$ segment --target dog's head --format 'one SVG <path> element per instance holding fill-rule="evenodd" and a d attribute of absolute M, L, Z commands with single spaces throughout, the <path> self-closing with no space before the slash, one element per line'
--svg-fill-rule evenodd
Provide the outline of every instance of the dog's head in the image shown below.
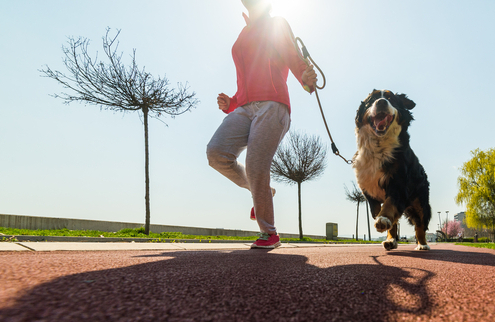
<path fill-rule="evenodd" d="M 390 128 L 394 128 L 394 125 L 399 125 L 405 131 L 413 119 L 413 117 L 410 111 L 415 107 L 415 103 L 404 94 L 395 94 L 388 90 L 373 90 L 361 104 L 357 111 L 356 120 L 355 118 L 357 130 L 368 126 L 376 136 L 386 136 Z"/>

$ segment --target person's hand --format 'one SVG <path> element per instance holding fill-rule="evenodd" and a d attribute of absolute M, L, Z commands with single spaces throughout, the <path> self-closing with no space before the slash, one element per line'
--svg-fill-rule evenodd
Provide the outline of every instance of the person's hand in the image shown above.
<path fill-rule="evenodd" d="M 312 87 L 316 85 L 317 79 L 317 75 L 315 71 L 314 70 L 314 66 L 310 64 L 309 64 L 305 71 L 303 72 L 302 76 L 302 80 L 304 84 L 310 87 Z"/>
<path fill-rule="evenodd" d="M 230 99 L 226 94 L 222 93 L 220 93 L 217 98 L 217 102 L 219 107 L 219 109 L 224 111 L 228 109 L 230 105 Z"/>

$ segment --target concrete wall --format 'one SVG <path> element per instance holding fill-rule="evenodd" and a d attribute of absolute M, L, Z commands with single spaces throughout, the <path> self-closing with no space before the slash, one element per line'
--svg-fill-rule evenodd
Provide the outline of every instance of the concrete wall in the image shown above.
<path fill-rule="evenodd" d="M 110 232 L 116 232 L 122 229 L 129 228 L 141 228 L 144 224 L 105 221 L 74 219 L 44 217 L 0 214 L 0 227 L 5 227 L 21 229 L 30 229 L 34 230 L 41 229 L 61 229 L 66 228 L 70 230 L 96 230 Z M 178 226 L 162 225 L 155 225 L 151 224 L 150 229 L 153 233 L 170 232 L 180 232 L 184 234 L 195 235 L 226 236 L 237 236 L 239 237 L 254 236 L 259 232 L 255 231 L 248 231 L 227 229 L 215 228 L 205 228 Z M 299 234 L 279 233 L 282 238 L 299 238 Z M 327 236 L 309 235 L 303 236 L 318 239 L 325 239 Z"/>

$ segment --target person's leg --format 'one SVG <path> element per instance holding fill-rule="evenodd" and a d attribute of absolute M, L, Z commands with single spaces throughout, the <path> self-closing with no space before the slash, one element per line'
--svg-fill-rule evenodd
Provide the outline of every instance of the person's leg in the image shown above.
<path fill-rule="evenodd" d="M 239 186 L 249 190 L 249 184 L 247 180 L 246 171 L 244 165 L 237 161 L 238 156 L 246 149 L 251 125 L 252 114 L 249 109 L 239 107 L 224 118 L 222 123 L 217 130 L 210 141 L 207 146 L 207 154 L 209 165 Z"/>
<path fill-rule="evenodd" d="M 256 218 L 254 206 L 253 206 L 250 213 L 250 219 L 252 220 L 256 220 Z M 271 188 L 272 196 L 273 197 L 275 196 L 276 190 L 277 189 Z"/>
<path fill-rule="evenodd" d="M 261 232 L 271 234 L 277 233 L 274 224 L 274 213 L 272 192 L 270 186 L 270 169 L 273 157 L 277 149 L 280 142 L 289 128 L 290 124 L 290 118 L 287 106 L 276 102 L 267 101 L 254 103 L 258 108 L 253 119 L 248 140 L 248 145 L 246 159 L 246 169 L 248 181 L 253 198 L 256 216 Z"/>

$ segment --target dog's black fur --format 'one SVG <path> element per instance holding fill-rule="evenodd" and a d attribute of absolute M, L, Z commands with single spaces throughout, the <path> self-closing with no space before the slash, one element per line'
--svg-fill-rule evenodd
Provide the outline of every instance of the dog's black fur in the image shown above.
<path fill-rule="evenodd" d="M 410 111 L 416 104 L 404 94 L 395 94 L 386 90 L 373 90 L 360 106 L 355 119 L 358 150 L 353 159 L 353 165 L 359 186 L 367 199 L 371 208 L 377 231 L 382 232 L 387 231 L 387 240 L 382 244 L 388 251 L 397 247 L 397 222 L 403 213 L 411 225 L 415 225 L 416 237 L 419 250 L 428 250 L 425 235 L 431 216 L 431 209 L 429 203 L 429 183 L 423 167 L 409 145 L 410 137 L 407 131 L 413 117 Z"/>

